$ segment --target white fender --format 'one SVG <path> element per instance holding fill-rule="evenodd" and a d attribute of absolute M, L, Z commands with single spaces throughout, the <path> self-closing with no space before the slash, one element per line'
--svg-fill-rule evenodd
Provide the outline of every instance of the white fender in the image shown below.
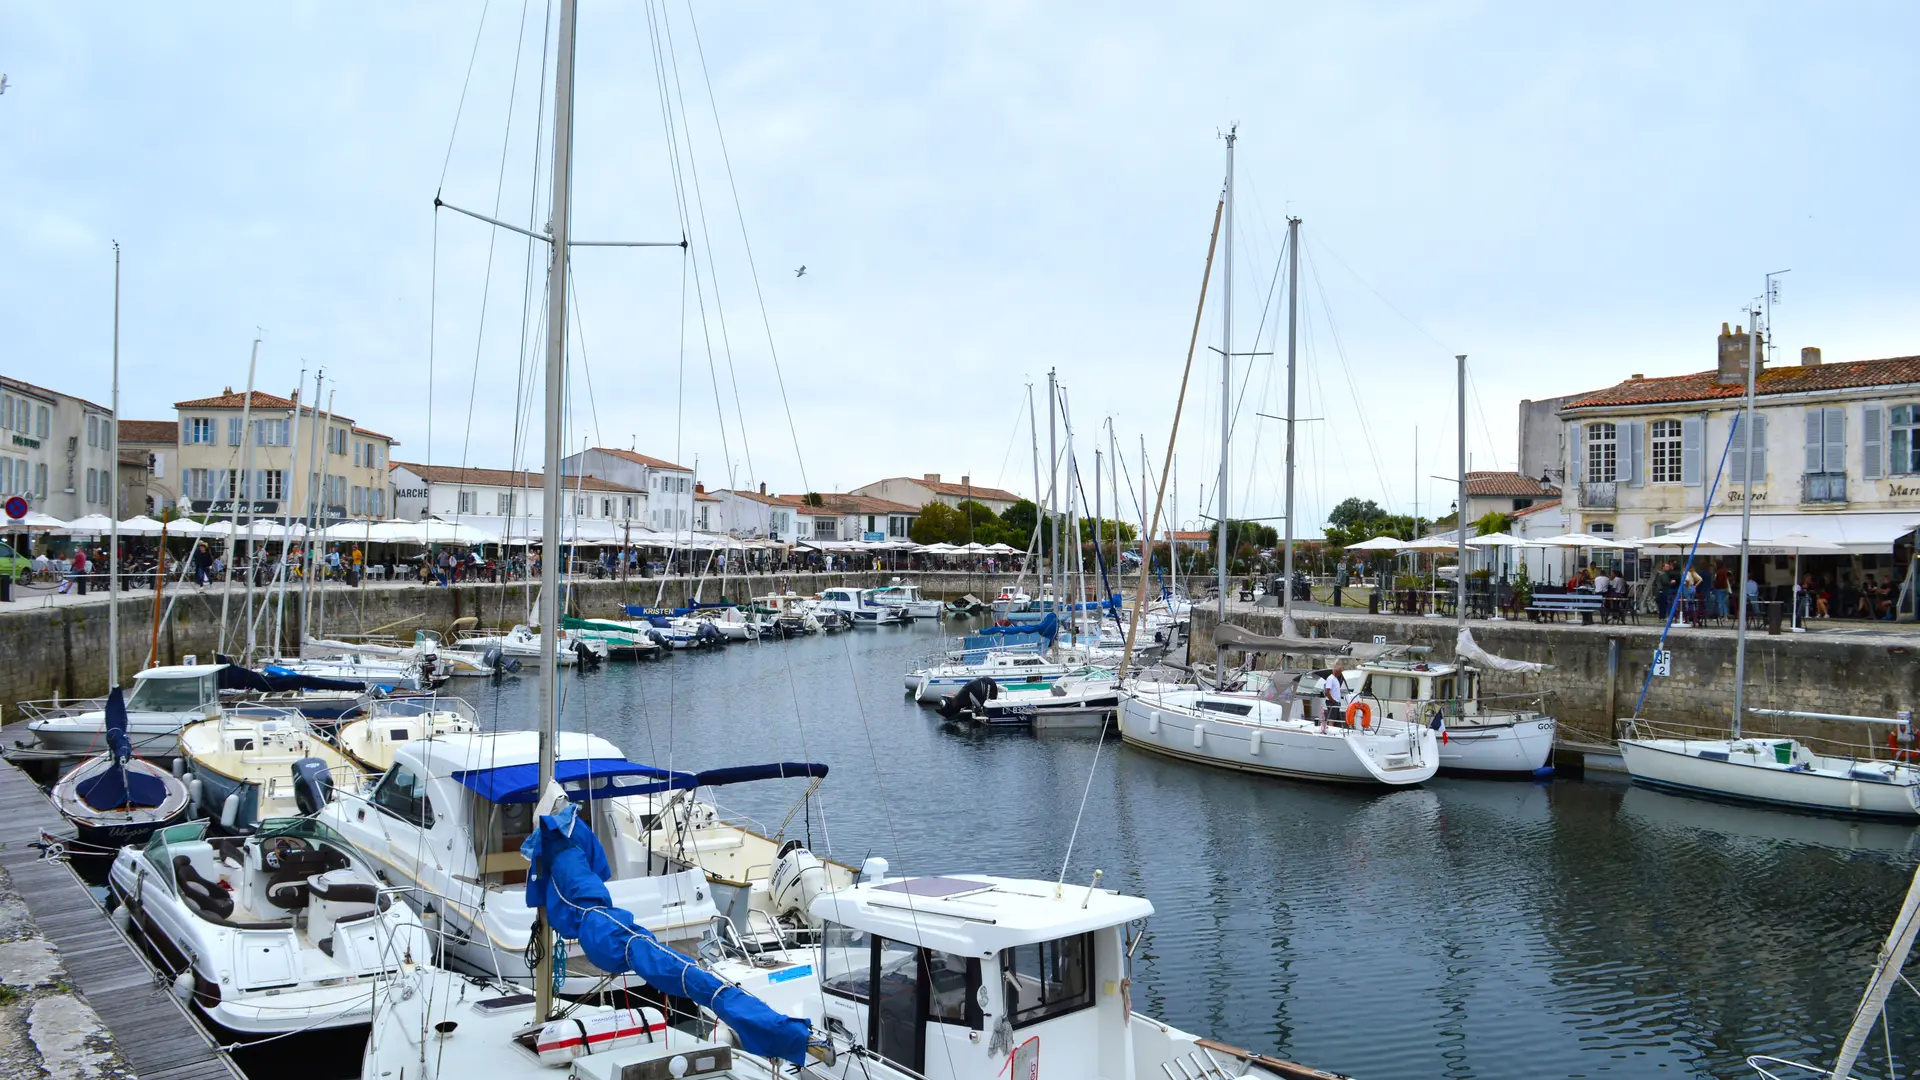
<path fill-rule="evenodd" d="M 231 829 L 235 826 L 240 808 L 240 796 L 238 792 L 234 792 L 225 799 L 221 808 L 219 821 L 223 828 Z"/>

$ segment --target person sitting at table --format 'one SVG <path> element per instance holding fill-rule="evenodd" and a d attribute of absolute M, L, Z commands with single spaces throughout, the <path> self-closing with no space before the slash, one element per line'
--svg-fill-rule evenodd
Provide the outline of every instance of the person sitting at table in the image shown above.
<path fill-rule="evenodd" d="M 1610 584 L 1610 579 L 1603 568 L 1599 568 L 1593 575 L 1591 579 L 1591 588 L 1596 593 L 1604 595 L 1608 591 Z"/>
<path fill-rule="evenodd" d="M 1857 617 L 1864 618 L 1874 618 L 1875 604 L 1879 588 L 1873 573 L 1867 573 L 1864 577 L 1859 593 L 1853 614 Z"/>

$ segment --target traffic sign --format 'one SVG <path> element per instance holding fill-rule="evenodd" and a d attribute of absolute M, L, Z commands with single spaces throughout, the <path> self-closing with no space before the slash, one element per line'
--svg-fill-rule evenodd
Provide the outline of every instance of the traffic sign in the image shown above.
<path fill-rule="evenodd" d="M 26 499 L 17 495 L 6 499 L 5 510 L 8 518 L 15 521 L 24 518 L 29 511 L 29 506 Z"/>

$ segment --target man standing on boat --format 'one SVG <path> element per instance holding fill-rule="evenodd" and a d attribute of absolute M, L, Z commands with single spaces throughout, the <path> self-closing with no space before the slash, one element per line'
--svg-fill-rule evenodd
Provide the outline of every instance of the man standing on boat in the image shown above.
<path fill-rule="evenodd" d="M 1346 692 L 1342 665 L 1339 660 L 1335 660 L 1330 673 L 1323 682 L 1324 703 L 1320 731 L 1324 735 L 1329 722 L 1341 716 L 1344 708 Z"/>

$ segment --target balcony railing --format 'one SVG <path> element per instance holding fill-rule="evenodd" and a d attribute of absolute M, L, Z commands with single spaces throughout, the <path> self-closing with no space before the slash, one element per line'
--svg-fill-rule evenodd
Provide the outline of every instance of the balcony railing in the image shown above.
<path fill-rule="evenodd" d="M 1613 482 L 1583 482 L 1579 489 L 1579 507 L 1585 509 L 1611 509 L 1617 506 L 1617 484 Z"/>
<path fill-rule="evenodd" d="M 1844 503 L 1848 501 L 1847 490 L 1847 475 L 1842 473 L 1809 473 L 1803 475 L 1802 503 Z"/>

